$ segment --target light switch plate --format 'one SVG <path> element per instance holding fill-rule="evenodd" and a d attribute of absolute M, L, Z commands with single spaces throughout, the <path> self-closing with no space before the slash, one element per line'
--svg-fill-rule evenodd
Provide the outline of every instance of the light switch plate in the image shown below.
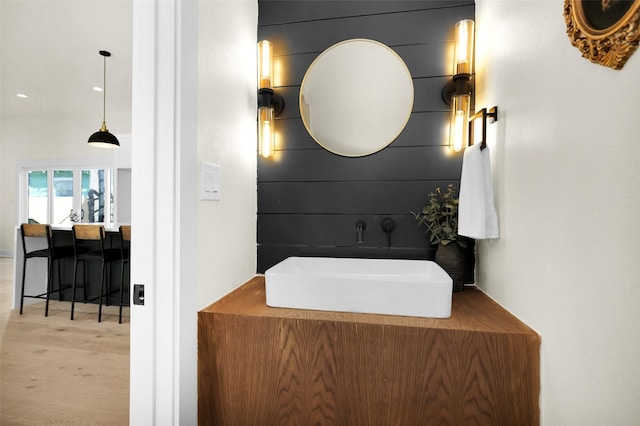
<path fill-rule="evenodd" d="M 201 200 L 213 200 L 215 201 L 220 200 L 221 194 L 221 176 L 220 167 L 221 166 L 204 162 L 201 162 Z"/>

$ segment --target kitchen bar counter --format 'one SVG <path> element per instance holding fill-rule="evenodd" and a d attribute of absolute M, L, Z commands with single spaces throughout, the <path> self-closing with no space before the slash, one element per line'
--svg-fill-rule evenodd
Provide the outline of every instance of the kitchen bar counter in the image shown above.
<path fill-rule="evenodd" d="M 28 270 L 25 282 L 25 294 L 34 295 L 46 292 L 47 266 L 47 259 L 31 259 L 26 262 Z M 13 309 L 19 308 L 23 265 L 23 251 L 20 227 L 17 226 L 15 236 Z M 92 299 L 91 295 L 99 295 L 100 266 L 98 262 L 86 262 L 91 285 L 87 287 L 88 297 Z M 52 225 L 54 245 L 73 245 L 71 226 Z M 106 247 L 120 248 L 119 224 L 106 228 Z M 119 289 L 120 283 L 120 262 L 114 262 L 108 275 L 113 289 Z M 63 262 L 63 285 L 71 285 L 73 278 L 73 259 L 68 259 Z M 25 305 L 39 302 L 39 299 L 25 298 Z M 119 302 L 119 293 L 111 296 L 111 303 Z M 67 289 L 64 293 L 65 300 L 70 300 L 71 290 Z M 78 283 L 82 284 L 82 265 L 78 274 Z M 57 288 L 57 264 L 55 268 L 54 288 Z M 80 286 L 76 292 L 79 299 L 82 295 L 82 289 Z M 46 241 L 42 239 L 40 248 L 46 248 Z M 51 299 L 57 299 L 57 294 L 52 294 Z M 34 243 L 30 250 L 37 248 Z M 126 281 L 129 276 L 125 276 Z"/>

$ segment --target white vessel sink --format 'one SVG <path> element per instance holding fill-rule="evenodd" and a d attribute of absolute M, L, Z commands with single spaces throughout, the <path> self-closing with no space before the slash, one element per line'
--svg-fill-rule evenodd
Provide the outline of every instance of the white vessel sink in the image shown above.
<path fill-rule="evenodd" d="M 451 316 L 452 279 L 436 262 L 419 260 L 375 259 L 300 257 L 290 257 L 268 269 L 265 273 L 267 305 L 273 307 L 412 316 L 438 318 L 447 318 Z"/>

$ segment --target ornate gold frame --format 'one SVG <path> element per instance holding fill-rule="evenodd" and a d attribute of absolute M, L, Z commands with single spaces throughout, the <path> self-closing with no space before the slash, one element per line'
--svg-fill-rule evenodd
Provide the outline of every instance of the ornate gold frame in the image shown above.
<path fill-rule="evenodd" d="M 634 0 L 625 14 L 613 24 L 603 29 L 597 29 L 592 26 L 587 18 L 583 6 L 583 0 L 565 0 L 564 7 L 564 16 L 567 27 L 567 33 L 573 45 L 577 47 L 584 57 L 595 63 L 620 70 L 637 48 L 640 41 L 640 0 Z"/>

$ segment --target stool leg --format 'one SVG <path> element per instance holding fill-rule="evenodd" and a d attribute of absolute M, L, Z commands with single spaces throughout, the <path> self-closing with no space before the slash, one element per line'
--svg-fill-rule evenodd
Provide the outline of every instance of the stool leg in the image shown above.
<path fill-rule="evenodd" d="M 111 264 L 110 262 L 108 263 L 108 267 L 106 270 L 106 291 L 105 304 L 106 306 L 110 306 L 111 286 Z"/>
<path fill-rule="evenodd" d="M 102 263 L 101 274 L 101 285 L 100 296 L 99 309 L 98 322 L 101 322 L 102 309 L 104 292 L 105 292 L 105 276 L 106 264 L 103 259 Z"/>
<path fill-rule="evenodd" d="M 25 281 L 26 271 L 27 257 L 24 257 L 23 262 L 22 280 L 21 289 L 20 311 L 20 315 L 24 314 L 23 313 L 23 306 L 25 287 Z"/>
<path fill-rule="evenodd" d="M 63 301 L 64 296 L 63 295 L 63 290 L 62 269 L 62 263 L 63 259 L 58 259 L 58 283 L 59 297 L 59 301 Z"/>
<path fill-rule="evenodd" d="M 76 295 L 77 270 L 78 263 L 78 259 L 74 259 L 74 263 L 73 280 L 72 285 L 71 306 L 71 315 L 70 319 L 73 320 L 74 318 L 74 310 Z"/>
<path fill-rule="evenodd" d="M 86 263 L 86 262 L 83 261 L 83 303 L 86 303 L 87 301 L 87 295 L 86 290 L 88 278 L 87 280 Z"/>
<path fill-rule="evenodd" d="M 54 261 L 51 257 L 47 257 L 47 287 L 46 292 L 45 313 L 45 317 L 48 317 L 49 303 L 49 298 L 53 288 L 52 282 L 53 276 L 53 265 Z"/>

